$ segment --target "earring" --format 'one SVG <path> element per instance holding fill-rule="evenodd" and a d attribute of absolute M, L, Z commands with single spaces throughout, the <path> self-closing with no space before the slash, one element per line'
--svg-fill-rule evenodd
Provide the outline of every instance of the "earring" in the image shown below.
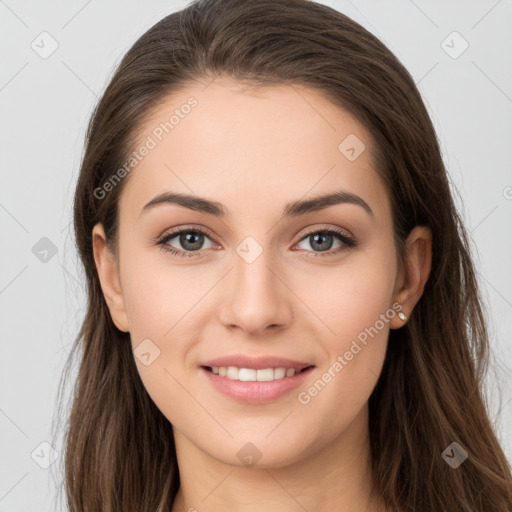
<path fill-rule="evenodd" d="M 408 317 L 401 311 L 398 312 L 398 317 L 403 321 L 405 322 L 406 321 Z"/>

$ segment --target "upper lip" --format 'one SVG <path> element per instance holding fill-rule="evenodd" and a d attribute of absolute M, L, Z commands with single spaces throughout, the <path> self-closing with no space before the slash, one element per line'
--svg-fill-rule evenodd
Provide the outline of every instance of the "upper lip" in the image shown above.
<path fill-rule="evenodd" d="M 225 356 L 203 362 L 200 366 L 217 367 L 227 367 L 231 366 L 239 368 L 257 369 L 276 368 L 280 367 L 289 368 L 293 368 L 300 370 L 314 365 L 307 363 L 282 357 L 268 356 L 251 357 L 242 354 L 238 355 Z"/>

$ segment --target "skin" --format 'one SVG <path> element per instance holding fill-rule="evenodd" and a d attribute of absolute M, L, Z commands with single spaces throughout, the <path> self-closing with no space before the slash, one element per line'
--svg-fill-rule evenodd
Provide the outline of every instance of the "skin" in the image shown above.
<path fill-rule="evenodd" d="M 296 396 L 317 381 L 362 332 L 399 301 L 408 317 L 421 296 L 431 268 L 431 232 L 418 225 L 408 236 L 406 268 L 400 270 L 393 241 L 391 205 L 384 184 L 374 168 L 371 136 L 357 120 L 310 88 L 282 85 L 251 90 L 226 77 L 208 84 L 194 84 L 166 99 L 139 130 L 141 141 L 192 95 L 199 103 L 132 171 L 121 194 L 118 254 L 108 252 L 101 223 L 93 229 L 94 256 L 106 301 L 117 328 L 130 333 L 133 349 L 148 338 L 161 352 L 148 367 L 135 357 L 139 374 L 151 398 L 173 425 L 181 482 L 172 512 L 192 510 L 225 511 L 384 511 L 378 496 L 370 496 L 368 402 L 383 365 L 390 330 L 404 327 L 396 314 L 308 404 L 301 404 Z M 214 389 L 198 368 L 207 359 L 236 353 L 277 355 L 310 362 L 316 366 L 304 385 L 270 404 L 248 405 L 231 400 Z M 357 204 L 344 203 L 298 217 L 284 218 L 281 214 L 286 203 L 330 193 L 343 189 L 362 197 L 373 210 L 373 217 Z M 222 203 L 231 214 L 222 219 L 173 204 L 162 204 L 141 215 L 143 206 L 164 190 L 192 194 Z M 208 231 L 198 255 L 186 259 L 163 251 L 154 241 L 173 229 L 188 225 Z M 358 247 L 348 248 L 334 236 L 330 250 L 344 249 L 325 258 L 306 233 L 307 228 L 337 228 L 358 241 Z M 353 162 L 337 149 L 348 134 L 355 134 L 367 147 Z M 247 236 L 253 237 L 264 251 L 250 265 L 235 250 Z M 249 441 L 263 454 L 253 467 L 245 466 L 236 454 Z M 185 252 L 178 236 L 166 243 Z"/>

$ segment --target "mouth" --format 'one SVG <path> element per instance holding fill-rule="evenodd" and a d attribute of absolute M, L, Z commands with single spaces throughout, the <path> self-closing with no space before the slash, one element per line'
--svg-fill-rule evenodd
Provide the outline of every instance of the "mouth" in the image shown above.
<path fill-rule="evenodd" d="M 241 368 L 234 366 L 202 366 L 203 369 L 220 377 L 232 380 L 246 382 L 268 382 L 290 378 L 307 371 L 313 368 L 313 365 L 298 367 L 277 367 L 261 368 L 257 369 L 253 368 Z"/>
<path fill-rule="evenodd" d="M 293 389 L 302 386 L 316 368 L 313 364 L 302 367 L 287 367 L 249 368 L 229 366 L 220 367 L 203 365 L 199 367 L 200 372 L 206 377 L 205 386 L 211 386 L 224 398 L 228 398 L 238 403 L 253 405 L 271 403 L 287 397 Z"/>

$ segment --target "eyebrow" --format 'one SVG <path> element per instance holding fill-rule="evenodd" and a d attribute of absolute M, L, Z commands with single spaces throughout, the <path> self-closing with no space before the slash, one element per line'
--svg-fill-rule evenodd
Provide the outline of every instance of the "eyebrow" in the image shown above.
<path fill-rule="evenodd" d="M 338 191 L 333 193 L 306 200 L 301 200 L 289 203 L 285 207 L 281 216 L 288 217 L 295 217 L 322 210 L 333 205 L 348 203 L 357 205 L 363 208 L 370 216 L 374 217 L 374 212 L 364 199 L 357 195 L 346 191 Z M 141 215 L 161 204 L 175 204 L 196 211 L 218 217 L 224 217 L 231 214 L 221 203 L 196 196 L 180 193 L 164 192 L 155 197 L 142 208 Z"/>

